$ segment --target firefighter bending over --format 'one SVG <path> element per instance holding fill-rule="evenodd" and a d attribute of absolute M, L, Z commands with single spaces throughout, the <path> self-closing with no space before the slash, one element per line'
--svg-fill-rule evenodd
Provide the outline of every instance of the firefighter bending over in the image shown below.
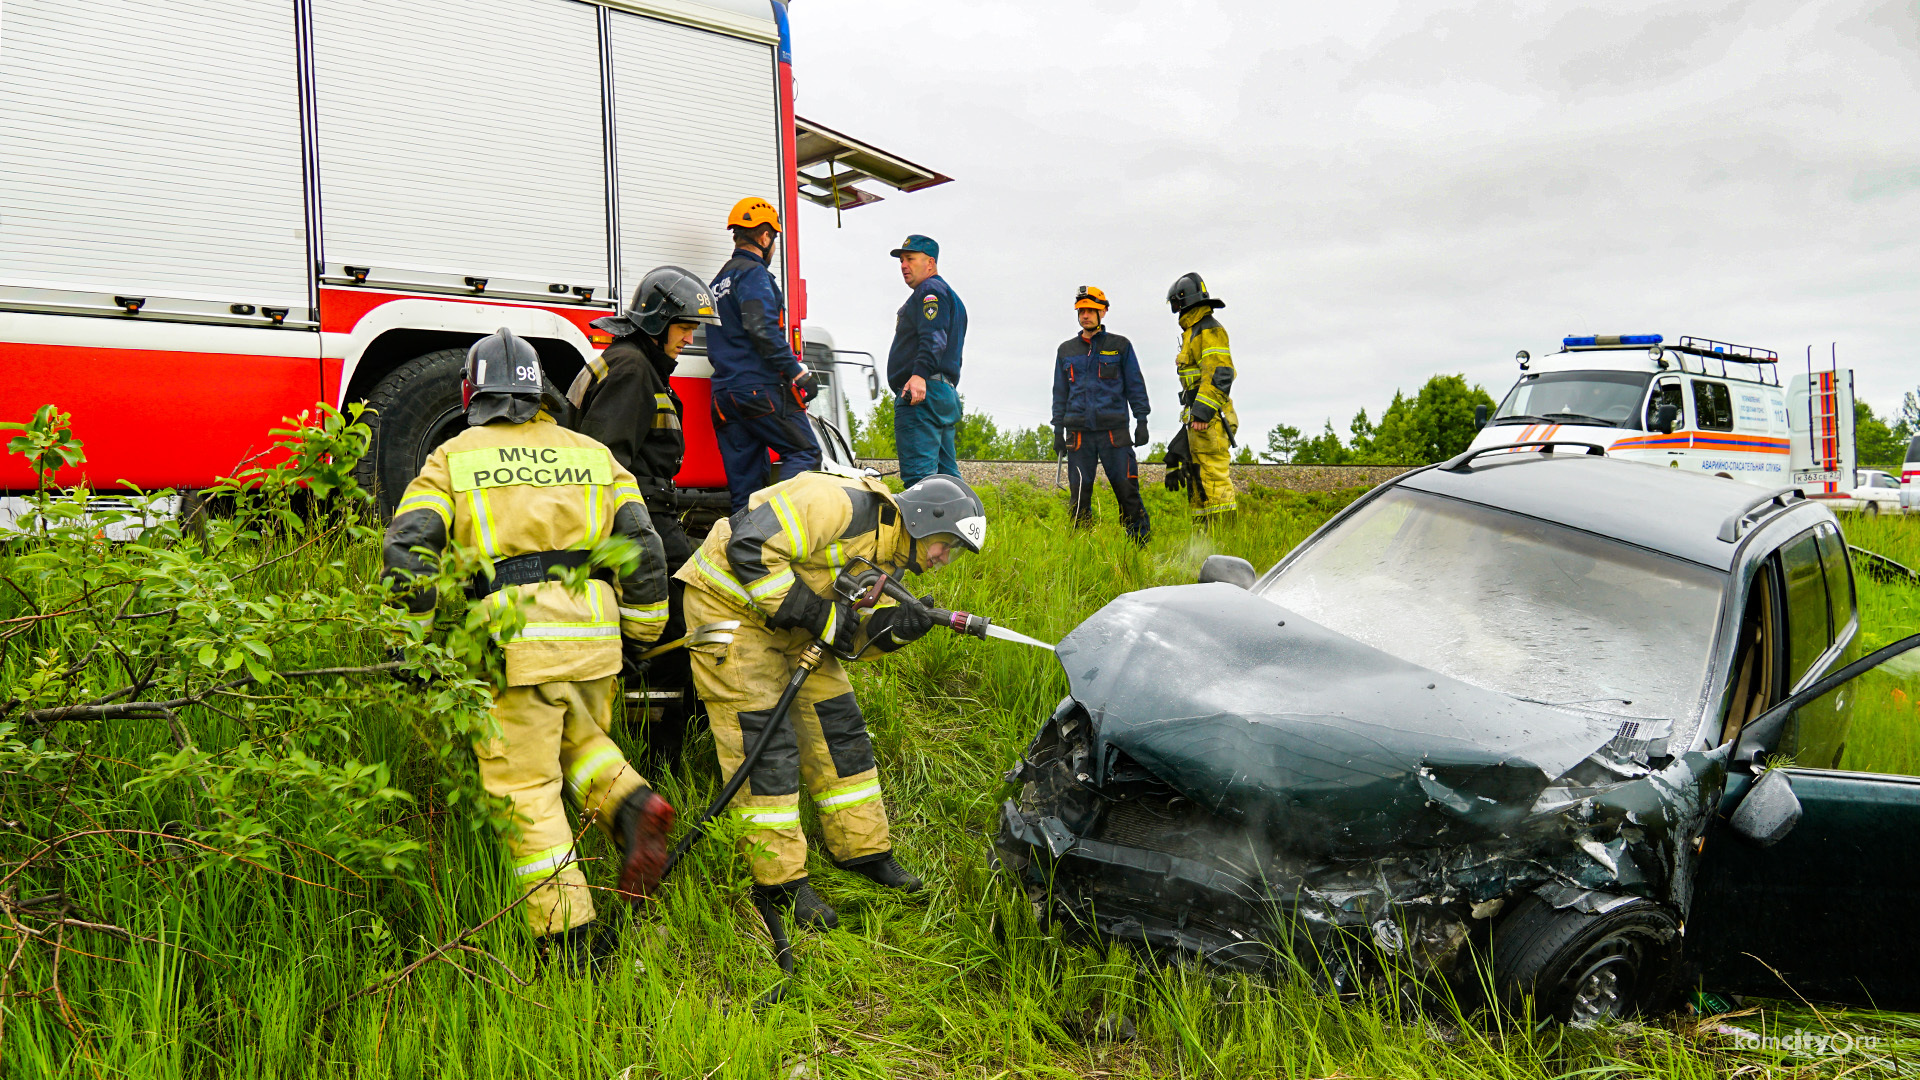
<path fill-rule="evenodd" d="M 1182 345 L 1175 364 L 1181 384 L 1182 427 L 1166 450 L 1168 490 L 1186 489 L 1191 514 L 1203 523 L 1235 509 L 1235 492 L 1228 467 L 1238 419 L 1229 395 L 1235 376 L 1226 330 L 1212 314 L 1225 303 L 1209 296 L 1202 278 L 1191 272 L 1174 281 L 1166 296 L 1183 332 Z"/>
<path fill-rule="evenodd" d="M 514 873 L 530 894 L 523 905 L 545 959 L 578 968 L 612 955 L 616 930 L 594 928 L 595 908 L 578 864 L 562 799 L 563 787 L 622 850 L 620 888 L 637 902 L 658 884 L 674 809 L 647 786 L 607 735 L 623 654 L 659 637 L 667 617 L 667 582 L 660 543 L 633 478 L 602 445 L 553 423 L 549 410 L 564 404 L 543 376 L 534 347 L 503 329 L 471 346 L 466 360 L 464 391 L 469 428 L 437 448 L 403 495 L 384 541 L 385 580 L 402 596 L 421 633 L 430 626 L 437 598 L 431 589 L 407 586 L 449 542 L 481 550 L 493 561 L 493 576 L 469 582 L 469 596 L 497 607 L 522 604 L 526 625 L 503 644 L 507 686 L 496 691 L 493 714 L 500 736 L 476 741 L 475 752 L 485 790 L 511 800 L 521 828 L 509 844 Z M 615 533 L 636 541 L 640 557 L 615 583 L 595 577 L 578 593 L 550 577 L 554 568 L 586 566 L 591 546 Z"/>
<path fill-rule="evenodd" d="M 678 575 L 686 584 L 687 621 L 696 625 L 736 618 L 742 622 L 729 645 L 695 645 L 693 676 L 714 733 L 723 780 L 740 767 L 746 746 L 763 730 L 803 651 L 816 636 L 841 654 L 890 652 L 928 632 L 933 621 L 922 607 L 884 602 L 862 619 L 835 591 L 836 577 L 857 558 L 867 559 L 888 575 L 926 572 L 948 563 L 957 546 L 978 553 L 987 527 L 980 498 L 958 478 L 935 474 L 894 496 L 875 478 L 846 478 L 814 471 L 754 493 L 750 509 L 717 526 Z M 830 656 L 809 678 L 730 809 L 747 827 L 739 848 L 749 861 L 758 901 L 791 911 L 801 926 L 832 928 L 838 916 L 808 885 L 807 843 L 800 825 L 799 793 L 803 781 L 816 807 L 828 853 L 837 866 L 903 891 L 917 891 L 923 883 L 895 860 L 873 748 L 858 704 L 840 661 Z"/>
<path fill-rule="evenodd" d="M 719 325 L 708 287 L 683 268 L 667 265 L 650 271 L 639 283 L 626 313 L 592 320 L 591 327 L 616 335 L 613 343 L 586 364 L 568 392 L 578 411 L 577 430 L 608 447 L 617 463 L 632 473 L 664 550 L 666 573 L 676 573 L 692 553 L 692 544 L 679 519 L 675 481 L 685 457 L 681 403 L 669 382 L 678 358 L 700 324 Z M 650 755 L 670 770 L 680 757 L 691 696 L 691 676 L 685 650 L 675 650 L 653 660 L 644 675 L 648 693 L 656 696 L 647 711 L 646 739 Z M 664 639 L 677 639 L 685 633 L 681 582 L 670 581 L 670 604 Z"/>

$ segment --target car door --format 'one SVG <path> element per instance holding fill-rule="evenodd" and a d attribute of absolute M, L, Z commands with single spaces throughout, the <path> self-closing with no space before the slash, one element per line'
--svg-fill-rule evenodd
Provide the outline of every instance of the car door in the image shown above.
<path fill-rule="evenodd" d="M 1920 893 L 1920 860 L 1912 856 L 1913 837 L 1920 834 L 1920 712 L 1920 634 L 1890 645 L 1811 683 L 1750 724 L 1738 742 L 1726 791 L 1704 838 L 1686 934 L 1687 953 L 1702 988 L 1724 992 L 1842 1002 L 1901 1010 L 1920 1010 L 1920 935 L 1912 931 L 1912 914 Z M 1735 832 L 1728 820 L 1756 782 L 1756 765 L 1739 761 L 1750 754 L 1763 768 L 1772 753 L 1793 750 L 1796 737 L 1838 715 L 1848 719 L 1841 769 L 1779 763 L 1804 815 L 1779 842 L 1765 848 Z"/>

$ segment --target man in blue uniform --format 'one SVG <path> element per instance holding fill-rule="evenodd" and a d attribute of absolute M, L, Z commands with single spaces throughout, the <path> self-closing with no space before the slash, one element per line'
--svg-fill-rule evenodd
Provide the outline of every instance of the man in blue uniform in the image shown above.
<path fill-rule="evenodd" d="M 777 212 L 765 199 L 747 198 L 738 202 L 727 219 L 736 241 L 736 250 L 711 284 L 719 324 L 706 338 L 711 369 L 712 415 L 728 481 L 732 513 L 746 510 L 750 494 L 772 483 L 768 450 L 780 454 L 780 480 L 817 467 L 822 457 L 804 407 L 819 390 L 814 374 L 798 361 L 782 329 L 784 298 L 768 264 L 780 225 Z"/>
<path fill-rule="evenodd" d="M 895 436 L 902 484 L 909 487 L 925 477 L 937 473 L 958 477 L 954 439 L 956 426 L 961 417 L 961 404 L 957 390 L 968 318 L 964 305 L 938 272 L 939 245 L 932 239 L 915 233 L 890 253 L 900 261 L 901 272 L 911 294 L 897 315 L 895 336 L 888 356 L 888 382 L 895 395 Z"/>
<path fill-rule="evenodd" d="M 1130 340 L 1107 331 L 1102 323 L 1109 304 L 1100 288 L 1081 286 L 1074 305 L 1082 331 L 1059 346 L 1056 356 L 1052 413 L 1056 454 L 1067 458 L 1071 515 L 1077 525 L 1089 525 L 1096 466 L 1104 469 L 1115 494 L 1123 523 L 1130 538 L 1143 546 L 1150 537 L 1150 520 L 1139 492 L 1137 462 L 1133 447 L 1147 443 L 1149 400 Z M 1128 440 L 1127 421 L 1130 408 L 1135 421 L 1132 440 Z"/>

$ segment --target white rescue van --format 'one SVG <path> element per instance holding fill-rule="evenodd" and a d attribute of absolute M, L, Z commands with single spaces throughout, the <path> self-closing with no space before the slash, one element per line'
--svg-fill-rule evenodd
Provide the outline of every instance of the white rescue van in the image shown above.
<path fill-rule="evenodd" d="M 1520 352 L 1521 376 L 1473 440 L 1471 450 L 1546 441 L 1600 445 L 1610 456 L 1733 478 L 1769 488 L 1797 486 L 1810 498 L 1846 498 L 1853 472 L 1852 383 L 1850 370 L 1810 371 L 1781 383 L 1776 352 L 1688 336 L 1669 346 L 1660 334 L 1568 336 L 1559 352 L 1537 359 Z"/>

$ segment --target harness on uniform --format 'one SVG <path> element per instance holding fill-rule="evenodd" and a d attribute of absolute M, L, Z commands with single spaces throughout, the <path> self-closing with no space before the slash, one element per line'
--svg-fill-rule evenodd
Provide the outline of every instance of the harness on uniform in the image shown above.
<path fill-rule="evenodd" d="M 467 581 L 466 590 L 469 599 L 479 600 L 503 589 L 516 586 L 541 584 L 553 580 L 551 571 L 557 568 L 577 568 L 589 565 L 591 552 L 578 549 L 533 552 L 494 561 L 494 576 L 490 579 L 477 575 Z M 590 576 L 612 584 L 616 581 L 612 568 L 603 566 L 595 569 Z"/>

